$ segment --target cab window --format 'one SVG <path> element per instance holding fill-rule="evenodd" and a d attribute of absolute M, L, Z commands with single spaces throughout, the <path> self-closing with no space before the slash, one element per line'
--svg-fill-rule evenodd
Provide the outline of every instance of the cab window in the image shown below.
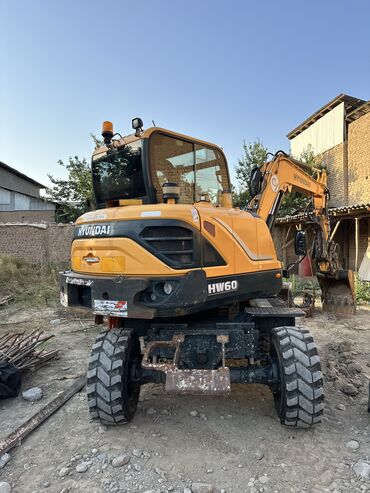
<path fill-rule="evenodd" d="M 150 162 L 151 174 L 158 202 L 163 202 L 162 185 L 167 182 L 175 182 L 180 189 L 179 203 L 190 204 L 203 198 L 210 201 L 215 205 L 219 205 L 221 191 L 229 188 L 225 161 L 222 155 L 217 149 L 197 144 L 156 132 L 150 139 Z"/>
<path fill-rule="evenodd" d="M 195 174 L 196 178 L 195 197 L 197 201 L 204 197 L 215 205 L 220 205 L 220 195 L 223 190 L 228 188 L 227 183 L 228 182 L 225 163 L 223 157 L 220 152 L 216 149 L 204 147 L 197 144 L 195 147 Z"/>

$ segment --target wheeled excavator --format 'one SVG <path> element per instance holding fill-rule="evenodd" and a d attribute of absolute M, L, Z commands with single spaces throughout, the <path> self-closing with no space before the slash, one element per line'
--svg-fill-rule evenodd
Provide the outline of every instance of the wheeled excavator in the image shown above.
<path fill-rule="evenodd" d="M 253 170 L 250 184 L 251 200 L 246 210 L 233 207 L 230 180 L 226 158 L 221 148 L 208 142 L 157 127 L 144 130 L 141 118 L 132 120 L 134 133 L 124 137 L 114 133 L 112 122 L 103 122 L 104 144 L 95 149 L 92 159 L 92 177 L 97 209 L 86 213 L 77 220 L 71 250 L 71 270 L 60 273 L 60 297 L 63 307 L 91 310 L 102 329 L 93 345 L 87 375 L 87 396 L 91 419 L 110 425 L 126 424 L 133 418 L 137 407 L 141 385 L 151 382 L 163 383 L 168 392 L 188 394 L 213 395 L 230 393 L 232 383 L 266 385 L 271 389 L 280 421 L 290 427 L 310 427 L 320 422 L 324 406 L 324 393 L 320 361 L 316 346 L 308 330 L 295 326 L 295 319 L 303 315 L 302 310 L 286 306 L 278 297 L 285 273 L 276 255 L 271 232 L 282 196 L 292 191 L 299 191 L 312 199 L 308 220 L 315 231 L 313 255 L 322 288 L 324 304 L 333 309 L 348 311 L 354 307 L 351 272 L 340 270 L 337 247 L 330 237 L 330 224 L 328 218 L 328 194 L 325 171 L 316 170 L 315 178 L 308 173 L 303 164 L 280 152 L 269 162 Z M 305 231 L 297 231 L 295 239 L 296 254 L 303 257 L 307 252 Z"/>

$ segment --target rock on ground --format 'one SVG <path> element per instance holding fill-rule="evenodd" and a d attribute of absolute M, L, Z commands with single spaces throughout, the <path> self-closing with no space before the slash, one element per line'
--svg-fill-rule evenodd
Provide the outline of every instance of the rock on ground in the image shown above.
<path fill-rule="evenodd" d="M 263 451 L 262 451 L 258 449 L 259 450 L 256 450 L 254 455 L 257 460 L 261 460 L 264 456 L 264 455 Z"/>
<path fill-rule="evenodd" d="M 75 469 L 77 473 L 83 473 L 87 471 L 88 469 L 88 464 L 85 462 L 81 462 L 83 463 L 78 464 Z"/>
<path fill-rule="evenodd" d="M 206 483 L 193 483 L 191 489 L 192 493 L 213 493 L 214 491 L 214 487 L 212 484 Z"/>
<path fill-rule="evenodd" d="M 112 466 L 115 467 L 120 467 L 129 463 L 130 459 L 130 457 L 126 454 L 122 455 L 120 455 L 112 459 Z"/>
<path fill-rule="evenodd" d="M 341 381 L 339 384 L 339 390 L 344 393 L 351 396 L 356 396 L 359 392 L 357 388 L 352 384 L 348 382 L 345 381 Z"/>
<path fill-rule="evenodd" d="M 37 387 L 34 387 L 32 388 L 22 392 L 22 398 L 28 401 L 33 402 L 41 400 L 43 396 L 43 392 L 41 388 Z"/>
<path fill-rule="evenodd" d="M 355 451 L 359 449 L 360 445 L 358 441 L 355 440 L 351 440 L 346 443 L 346 447 L 351 450 Z"/>
<path fill-rule="evenodd" d="M 12 489 L 10 484 L 6 482 L 0 482 L 0 493 L 11 493 Z"/>
<path fill-rule="evenodd" d="M 0 469 L 2 469 L 8 463 L 11 458 L 10 454 L 6 453 L 0 457 Z"/>
<path fill-rule="evenodd" d="M 370 479 L 370 463 L 363 461 L 358 461 L 354 466 L 354 471 L 358 477 L 364 478 L 366 479 Z"/>
<path fill-rule="evenodd" d="M 64 467 L 60 469 L 59 473 L 59 477 L 63 478 L 64 477 L 68 475 L 70 473 L 70 469 L 68 467 Z"/>

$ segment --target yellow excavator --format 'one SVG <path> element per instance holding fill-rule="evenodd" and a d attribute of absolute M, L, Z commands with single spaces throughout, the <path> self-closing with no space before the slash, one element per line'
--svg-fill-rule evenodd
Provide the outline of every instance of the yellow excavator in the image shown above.
<path fill-rule="evenodd" d="M 141 118 L 132 120 L 133 134 L 124 137 L 114 133 L 112 122 L 103 122 L 104 144 L 95 149 L 92 159 L 92 176 L 97 209 L 81 216 L 76 222 L 71 254 L 71 270 L 60 273 L 60 297 L 63 307 L 91 310 L 102 329 L 92 348 L 87 378 L 88 403 L 92 419 L 111 425 L 125 424 L 134 417 L 141 385 L 150 382 L 164 383 L 168 392 L 210 395 L 230 393 L 232 383 L 267 385 L 271 389 L 280 421 L 290 427 L 309 427 L 320 422 L 324 406 L 324 394 L 320 361 L 314 341 L 308 331 L 295 326 L 295 318 L 304 315 L 300 309 L 288 307 L 279 298 L 284 273 L 275 251 L 271 233 L 282 195 L 296 190 L 313 198 L 309 218 L 315 229 L 314 257 L 327 306 L 347 309 L 354 307 L 351 274 L 339 269 L 337 248 L 330 238 L 330 228 L 327 211 L 326 171 L 317 171 L 316 179 L 306 173 L 302 164 L 280 152 L 269 162 L 253 170 L 250 185 L 251 199 L 247 211 L 233 207 L 228 167 L 222 148 L 204 141 L 157 127 L 144 130 Z M 307 251 L 305 232 L 298 231 L 295 239 L 296 255 L 304 256 Z"/>

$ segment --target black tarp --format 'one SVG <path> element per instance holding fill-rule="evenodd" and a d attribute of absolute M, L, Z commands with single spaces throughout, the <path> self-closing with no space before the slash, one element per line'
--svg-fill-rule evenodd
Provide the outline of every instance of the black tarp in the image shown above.
<path fill-rule="evenodd" d="M 18 396 L 20 391 L 21 383 L 21 375 L 18 369 L 13 365 L 9 363 L 4 363 L 0 362 L 0 399 L 4 399 Z"/>

